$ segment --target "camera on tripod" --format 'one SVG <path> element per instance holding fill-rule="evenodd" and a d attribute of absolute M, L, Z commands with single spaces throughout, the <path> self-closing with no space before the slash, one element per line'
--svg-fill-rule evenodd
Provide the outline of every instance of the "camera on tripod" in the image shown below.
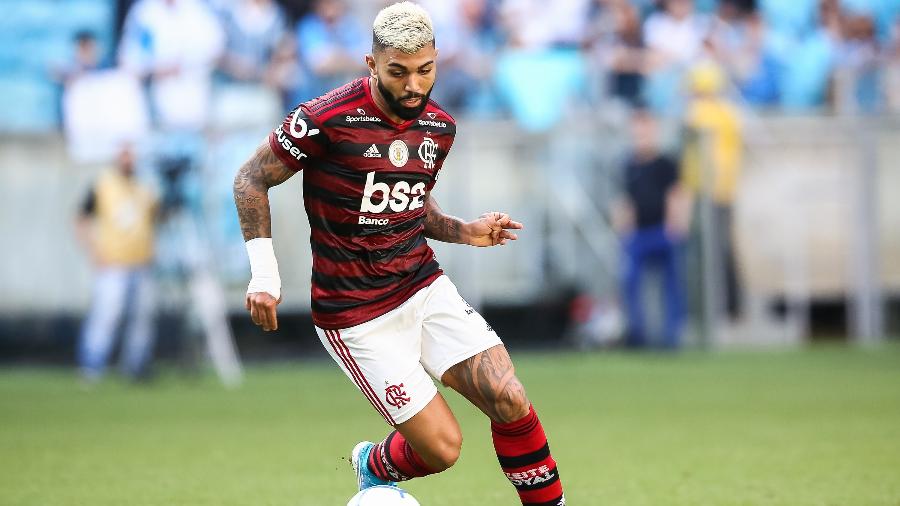
<path fill-rule="evenodd" d="M 161 179 L 161 207 L 164 216 L 183 209 L 188 205 L 189 201 L 186 179 L 188 174 L 192 171 L 194 163 L 190 157 L 182 155 L 164 156 L 158 160 L 158 169 Z"/>

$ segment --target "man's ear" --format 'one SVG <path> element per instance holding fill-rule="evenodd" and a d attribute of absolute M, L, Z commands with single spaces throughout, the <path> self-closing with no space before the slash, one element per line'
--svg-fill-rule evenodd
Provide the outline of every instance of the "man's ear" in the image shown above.
<path fill-rule="evenodd" d="M 376 64 L 375 60 L 374 55 L 370 54 L 365 55 L 365 60 L 370 72 L 371 77 L 377 77 L 376 72 Z"/>

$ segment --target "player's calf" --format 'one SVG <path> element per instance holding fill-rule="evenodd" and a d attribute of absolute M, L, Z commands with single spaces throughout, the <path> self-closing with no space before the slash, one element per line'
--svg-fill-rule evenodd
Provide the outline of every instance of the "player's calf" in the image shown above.
<path fill-rule="evenodd" d="M 377 479 L 396 482 L 404 481 L 437 473 L 446 469 L 453 465 L 458 457 L 459 452 L 458 448 L 454 451 L 451 446 L 442 454 L 431 454 L 429 463 L 413 448 L 402 434 L 396 430 L 388 435 L 383 441 L 375 445 L 368 454 L 367 463 L 368 469 Z"/>

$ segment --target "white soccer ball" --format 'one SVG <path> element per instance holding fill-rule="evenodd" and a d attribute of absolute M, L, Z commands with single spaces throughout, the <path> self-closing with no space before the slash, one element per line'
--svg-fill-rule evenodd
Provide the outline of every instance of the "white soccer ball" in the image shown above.
<path fill-rule="evenodd" d="M 363 490 L 359 492 L 348 501 L 347 506 L 420 506 L 420 503 L 408 492 L 395 486 L 381 485 L 377 485 Z"/>

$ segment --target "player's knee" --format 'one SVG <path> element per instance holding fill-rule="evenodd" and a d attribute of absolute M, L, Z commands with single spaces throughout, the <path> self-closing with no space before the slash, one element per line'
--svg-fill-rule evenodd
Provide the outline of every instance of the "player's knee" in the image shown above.
<path fill-rule="evenodd" d="M 503 423 L 510 423 L 524 418 L 529 412 L 530 403 L 526 396 L 524 388 L 517 378 L 514 377 L 501 391 L 497 392 L 494 402 L 496 417 L 496 422 Z"/>
<path fill-rule="evenodd" d="M 456 431 L 455 432 L 442 435 L 438 444 L 432 449 L 431 462 L 428 463 L 438 472 L 448 469 L 456 463 L 460 455 L 462 443 L 462 436 L 460 432 Z"/>
<path fill-rule="evenodd" d="M 459 458 L 461 450 L 461 446 L 448 445 L 441 448 L 434 457 L 433 466 L 437 468 L 435 470 L 439 472 L 448 469 L 454 465 Z"/>

